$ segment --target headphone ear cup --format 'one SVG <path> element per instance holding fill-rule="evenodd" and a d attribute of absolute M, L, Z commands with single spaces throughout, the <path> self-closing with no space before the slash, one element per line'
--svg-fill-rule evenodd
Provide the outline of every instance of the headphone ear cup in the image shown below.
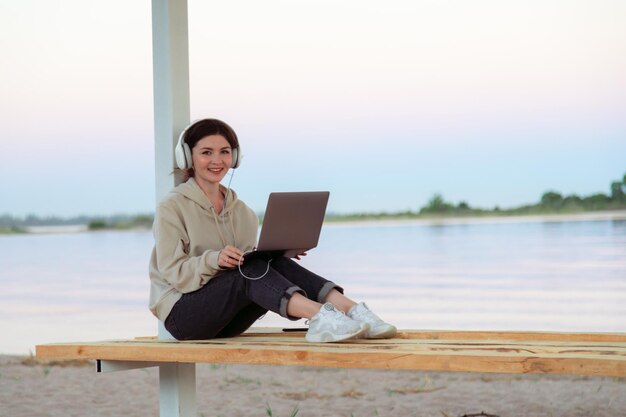
<path fill-rule="evenodd" d="M 175 148 L 175 160 L 178 168 L 184 170 L 192 167 L 191 151 L 187 143 L 184 142 L 184 137 L 185 131 L 183 131 L 180 136 L 177 144 Z"/>
<path fill-rule="evenodd" d="M 184 152 L 185 158 L 185 169 L 192 168 L 193 166 L 192 154 L 188 144 L 187 143 L 183 143 L 182 147 Z"/>
<path fill-rule="evenodd" d="M 232 159 L 231 168 L 234 169 L 238 168 L 241 164 L 241 160 L 242 156 L 239 148 L 234 148 L 232 151 Z"/>

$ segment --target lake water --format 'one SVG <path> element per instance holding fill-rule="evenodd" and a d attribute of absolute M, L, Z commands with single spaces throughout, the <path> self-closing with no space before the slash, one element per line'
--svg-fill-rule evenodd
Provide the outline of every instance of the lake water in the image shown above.
<path fill-rule="evenodd" d="M 561 218 L 526 218 L 449 221 L 434 223 L 425 221 L 324 225 L 319 247 L 301 261 L 304 265 L 344 286 L 346 294 L 357 300 L 364 300 L 381 316 L 401 328 L 430 329 L 605 331 L 626 332 L 626 216 L 622 213 Z M 96 232 L 36 234 L 0 236 L 0 353 L 28 354 L 38 343 L 111 339 L 156 334 L 156 322 L 147 309 L 148 286 L 147 265 L 153 241 L 151 231 L 104 231 Z M 258 325 L 299 325 L 269 313 Z"/>

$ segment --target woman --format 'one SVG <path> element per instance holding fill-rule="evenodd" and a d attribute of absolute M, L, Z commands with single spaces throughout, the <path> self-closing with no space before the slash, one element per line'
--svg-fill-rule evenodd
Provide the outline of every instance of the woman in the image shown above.
<path fill-rule="evenodd" d="M 182 340 L 237 336 L 242 333 L 269 310 L 293 320 L 308 318 L 310 323 L 305 340 L 312 342 L 334 342 L 358 337 L 375 338 L 393 337 L 396 333 L 395 327 L 383 321 L 370 311 L 364 303 L 357 303 L 343 295 L 343 289 L 336 284 L 309 271 L 290 259 L 278 256 L 269 263 L 261 259 L 246 260 L 245 254 L 254 249 L 259 221 L 255 213 L 239 199 L 236 193 L 220 184 L 230 168 L 238 168 L 242 157 L 236 133 L 225 123 L 215 119 L 204 119 L 191 124 L 181 135 L 175 150 L 178 168 L 183 172 L 184 182 L 177 186 L 157 207 L 153 228 L 155 243 L 150 262 L 151 291 L 150 296 L 150 308 L 154 315 L 164 322 L 166 329 L 177 339 Z M 262 278 L 253 280 L 245 277 L 258 277 L 265 274 Z"/>

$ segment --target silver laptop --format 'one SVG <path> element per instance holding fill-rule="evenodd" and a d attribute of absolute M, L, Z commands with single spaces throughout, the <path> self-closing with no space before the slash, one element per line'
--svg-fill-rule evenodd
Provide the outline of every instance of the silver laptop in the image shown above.
<path fill-rule="evenodd" d="M 256 251 L 245 255 L 246 260 L 259 256 L 266 259 L 279 256 L 291 257 L 316 247 L 318 243 L 329 197 L 329 191 L 322 191 L 318 192 L 275 192 L 270 194 L 264 216 L 260 235 Z"/>

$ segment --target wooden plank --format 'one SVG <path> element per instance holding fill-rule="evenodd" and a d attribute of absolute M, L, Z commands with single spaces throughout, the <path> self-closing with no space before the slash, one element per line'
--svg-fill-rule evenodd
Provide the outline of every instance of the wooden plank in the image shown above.
<path fill-rule="evenodd" d="M 153 339 L 41 345 L 36 347 L 37 357 L 64 359 L 92 359 L 138 361 L 289 365 L 353 368 L 369 368 L 477 372 L 520 373 L 546 373 L 621 376 L 626 376 L 626 342 L 604 341 L 559 341 L 493 339 L 487 340 L 442 339 L 439 335 L 430 339 L 416 339 L 414 332 L 401 332 L 409 337 L 377 341 L 363 340 L 331 344 L 306 344 L 301 335 L 264 333 L 248 334 L 244 337 L 189 342 L 159 341 Z M 458 332 L 453 332 L 449 335 L 459 336 Z M 490 333 L 484 337 L 495 337 Z"/>
<path fill-rule="evenodd" d="M 479 339 L 490 340 L 524 340 L 547 341 L 568 341 L 603 342 L 605 341 L 626 343 L 626 333 L 610 332 L 611 333 L 591 332 L 569 332 L 525 331 L 468 331 L 446 330 L 409 330 L 400 331 L 395 339 L 412 339 L 475 340 Z M 295 335 L 304 335 L 304 331 L 300 332 L 283 332 L 281 328 L 265 327 L 254 327 L 239 337 L 253 337 L 262 334 L 284 337 L 291 337 Z"/>
<path fill-rule="evenodd" d="M 475 340 L 479 339 L 490 340 L 522 340 L 545 341 L 574 341 L 597 342 L 619 342 L 626 343 L 626 333 L 598 333 L 588 332 L 584 333 L 570 332 L 548 332 L 526 331 L 451 331 L 447 330 L 441 331 L 436 330 L 428 331 L 413 330 L 404 332 L 400 336 L 401 338 L 422 339 L 436 339 Z"/>
<path fill-rule="evenodd" d="M 442 330 L 403 330 L 398 334 L 394 340 L 403 339 L 436 340 L 509 340 L 556 341 L 609 342 L 619 342 L 626 343 L 626 333 L 604 333 L 582 332 L 548 332 L 526 331 L 464 331 Z M 266 327 L 252 328 L 238 337 L 257 337 L 261 336 L 282 337 L 291 338 L 295 336 L 303 338 L 305 333 L 304 331 L 285 332 L 280 328 Z M 144 336 L 135 338 L 137 340 L 157 340 L 157 336 Z"/>
<path fill-rule="evenodd" d="M 452 343 L 477 346 L 487 345 L 491 346 L 496 345 L 515 345 L 534 344 L 544 346 L 574 346 L 588 347 L 619 346 L 626 345 L 626 341 L 622 342 L 600 341 L 559 341 L 523 339 L 432 339 L 394 338 L 377 340 L 375 339 L 354 341 L 351 343 L 361 346 L 367 345 L 372 346 L 382 346 L 386 345 L 399 347 L 406 346 L 412 346 L 417 344 L 424 345 L 434 345 Z M 260 334 L 227 339 L 198 340 L 193 343 L 208 344 L 234 344 L 238 343 L 243 344 L 249 344 L 276 343 L 280 345 L 287 343 L 291 345 L 300 345 L 311 346 L 311 343 L 305 341 L 304 337 L 299 337 L 295 335 L 277 337 L 272 335 Z M 145 343 L 158 342 L 156 339 L 142 339 Z M 333 346 L 328 344 L 316 344 L 319 346 Z"/>

